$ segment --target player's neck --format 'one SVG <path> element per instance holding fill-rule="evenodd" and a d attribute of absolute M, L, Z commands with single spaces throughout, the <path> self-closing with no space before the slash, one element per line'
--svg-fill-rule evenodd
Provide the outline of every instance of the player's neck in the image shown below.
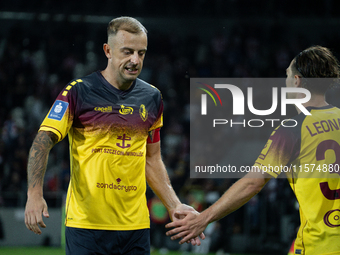
<path fill-rule="evenodd" d="M 133 83 L 133 81 L 124 83 L 119 82 L 116 78 L 111 75 L 111 71 L 110 73 L 106 68 L 105 70 L 101 71 L 102 76 L 114 87 L 120 90 L 122 90 L 124 91 L 129 89 Z"/>
<path fill-rule="evenodd" d="M 306 103 L 302 104 L 305 108 L 308 107 L 323 107 L 328 105 L 328 104 L 325 100 L 325 96 L 320 94 L 314 95 L 316 94 L 312 94 L 311 97 L 311 99 Z M 296 108 L 299 114 L 301 111 L 300 109 L 296 107 Z"/>

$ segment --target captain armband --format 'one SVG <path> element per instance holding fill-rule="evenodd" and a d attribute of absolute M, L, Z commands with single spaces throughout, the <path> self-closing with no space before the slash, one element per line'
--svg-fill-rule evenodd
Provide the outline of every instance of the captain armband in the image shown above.
<path fill-rule="evenodd" d="M 148 145 L 150 143 L 156 143 L 160 141 L 160 128 L 157 128 L 157 129 L 149 131 L 148 133 L 148 137 L 147 141 Z"/>

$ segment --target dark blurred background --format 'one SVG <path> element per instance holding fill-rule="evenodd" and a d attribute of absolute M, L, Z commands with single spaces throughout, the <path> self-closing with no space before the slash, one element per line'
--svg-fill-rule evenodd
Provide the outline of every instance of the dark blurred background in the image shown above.
<path fill-rule="evenodd" d="M 120 16 L 132 16 L 140 20 L 148 30 L 149 45 L 142 73 L 139 77 L 161 89 L 164 99 L 164 126 L 161 131 L 163 158 L 173 185 L 181 200 L 201 211 L 212 203 L 235 181 L 216 179 L 198 180 L 189 178 L 189 97 L 190 77 L 285 77 L 285 71 L 293 57 L 305 48 L 316 44 L 328 47 L 339 57 L 340 2 L 333 0 L 318 1 L 210 0 L 171 0 L 91 1 L 13 0 L 0 2 L 0 202 L 0 208 L 24 208 L 26 200 L 26 168 L 29 149 L 41 122 L 61 90 L 71 80 L 105 68 L 107 61 L 102 49 L 103 44 L 106 40 L 106 26 L 111 19 Z M 193 250 L 188 246 L 179 247 L 164 235 L 164 224 L 169 221 L 167 214 L 151 191 L 147 191 L 152 223 L 152 245 L 163 250 L 179 249 L 185 252 L 205 253 L 209 250 L 217 252 L 260 252 L 268 254 L 286 254 L 299 226 L 298 210 L 294 196 L 286 180 L 271 180 L 263 191 L 237 212 L 209 226 L 207 231 L 208 241 L 199 249 Z M 50 208 L 61 208 L 69 180 L 69 165 L 68 142 L 66 138 L 51 151 L 44 186 L 45 197 Z M 236 138 L 234 134 L 230 134 L 230 141 L 234 147 L 261 140 L 264 144 L 270 133 L 265 133 L 259 137 L 250 137 L 240 132 Z M 339 105 L 339 90 L 330 93 L 329 98 L 333 104 Z"/>

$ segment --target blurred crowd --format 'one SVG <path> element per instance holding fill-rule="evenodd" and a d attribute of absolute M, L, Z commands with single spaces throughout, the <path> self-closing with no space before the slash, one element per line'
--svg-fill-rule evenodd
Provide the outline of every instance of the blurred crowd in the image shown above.
<path fill-rule="evenodd" d="M 339 16 L 338 12 L 339 2 L 335 0 L 327 0 L 315 2 L 311 2 L 307 0 L 293 1 L 294 0 L 278 1 L 254 0 L 253 1 L 241 0 L 188 0 L 184 1 L 178 0 L 165 0 L 161 3 L 156 0 L 133 0 L 129 1 L 119 0 L 105 0 L 98 3 L 90 0 L 84 1 L 80 4 L 75 0 L 62 0 L 58 1 L 46 0 L 33 0 L 29 1 L 19 0 L 3 0 L 0 4 L 0 10 L 8 11 L 11 10 L 29 12 L 66 13 L 77 13 L 97 15 L 107 15 L 127 13 L 132 16 L 140 15 L 160 17 L 167 16 L 180 16 L 185 15 L 202 17 L 202 15 L 214 17 L 219 16 L 237 17 L 253 15 L 257 17 L 261 16 L 276 17 L 276 15 L 291 17 L 298 15 L 313 17 L 318 16 Z"/>
<path fill-rule="evenodd" d="M 321 38 L 310 38 L 299 35 L 298 31 L 292 31 L 280 26 L 262 26 L 242 25 L 236 23 L 229 31 L 217 30 L 213 37 L 209 38 L 188 31 L 185 36 L 160 30 L 149 30 L 149 45 L 142 73 L 140 77 L 160 89 L 164 99 L 164 126 L 161 131 L 162 143 L 162 155 L 174 188 L 182 200 L 192 205 L 198 210 L 202 210 L 213 203 L 235 180 L 189 179 L 190 135 L 189 86 L 191 77 L 285 77 L 285 70 L 294 56 L 303 49 L 313 44 L 321 44 L 334 50 L 337 57 L 340 52 L 337 35 Z M 83 23 L 75 23 L 31 20 L 12 22 L 0 39 L 0 195 L 0 207 L 24 207 L 26 199 L 26 168 L 29 149 L 42 121 L 59 93 L 71 79 L 79 78 L 97 70 L 104 69 L 106 65 L 106 59 L 101 48 L 106 39 L 106 24 L 90 25 Z M 295 201 L 288 185 L 284 180 L 274 180 L 265 187 L 265 191 L 254 199 L 237 214 L 233 214 L 211 228 L 222 230 L 210 233 L 238 234 L 246 232 L 250 234 L 259 230 L 266 238 L 277 235 L 280 224 L 276 217 L 265 218 L 262 213 L 277 215 L 296 215 Z M 68 142 L 66 138 L 51 150 L 44 185 L 46 199 L 50 207 L 61 206 L 63 196 L 67 189 L 69 178 L 69 165 Z M 164 211 L 159 211 L 159 204 L 149 189 L 147 193 L 154 227 L 168 220 Z M 220 14 L 218 6 L 238 6 L 234 9 L 240 12 L 245 1 L 216 1 L 208 7 L 213 8 L 216 15 Z M 200 13 L 205 7 L 206 1 L 181 1 L 188 12 Z M 327 14 L 332 15 L 336 1 L 325 1 L 321 9 L 314 9 L 322 15 Z M 270 1 L 271 3 L 266 9 L 282 7 L 283 12 L 290 1 Z M 134 0 L 129 5 L 137 6 L 149 2 L 148 6 L 157 5 L 155 0 Z M 18 10 L 30 11 L 26 1 L 13 1 Z M 212 245 L 219 246 L 229 244 L 222 239 L 214 237 Z M 231 143 L 235 143 L 247 136 L 239 133 L 239 140 L 229 133 Z M 41 8 L 54 7 L 55 1 L 45 0 Z M 109 10 L 112 1 L 104 1 Z M 59 4 L 50 10 L 58 11 Z M 247 223 L 245 215 L 252 215 Z M 124 0 L 120 8 L 128 5 Z M 306 1 L 299 1 L 308 5 L 313 4 Z M 250 1 L 260 4 L 266 1 Z M 264 135 L 264 140 L 268 137 L 269 133 Z M 170 6 L 173 1 L 166 1 Z M 80 8 L 88 8 L 85 4 Z M 149 8 L 144 7 L 147 14 Z"/>

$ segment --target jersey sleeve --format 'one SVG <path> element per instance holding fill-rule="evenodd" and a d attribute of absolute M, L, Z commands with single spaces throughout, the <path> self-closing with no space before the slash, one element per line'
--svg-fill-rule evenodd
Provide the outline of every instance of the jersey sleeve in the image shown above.
<path fill-rule="evenodd" d="M 147 142 L 148 144 L 153 143 L 159 142 L 160 140 L 160 128 L 157 128 L 157 129 L 150 131 L 149 132 L 148 139 L 147 137 Z"/>
<path fill-rule="evenodd" d="M 299 138 L 293 130 L 288 127 L 279 126 L 272 133 L 267 142 L 256 161 L 255 161 L 254 165 L 263 171 L 269 174 L 275 178 L 277 178 L 283 170 L 287 171 L 290 166 L 289 165 L 298 154 L 300 145 Z"/>
<path fill-rule="evenodd" d="M 44 120 L 41 125 L 39 131 L 50 131 L 54 133 L 58 136 L 58 142 L 65 138 L 72 125 L 75 112 L 76 98 L 76 90 L 73 86 L 82 80 L 78 80 L 72 82 L 65 87 L 60 93 L 53 104 Z"/>
<path fill-rule="evenodd" d="M 163 101 L 161 93 L 159 93 L 159 95 L 157 99 L 158 103 L 158 110 L 157 117 L 154 123 L 153 123 L 149 129 L 149 132 L 153 130 L 160 129 L 163 125 L 163 110 L 164 106 L 163 105 Z"/>

